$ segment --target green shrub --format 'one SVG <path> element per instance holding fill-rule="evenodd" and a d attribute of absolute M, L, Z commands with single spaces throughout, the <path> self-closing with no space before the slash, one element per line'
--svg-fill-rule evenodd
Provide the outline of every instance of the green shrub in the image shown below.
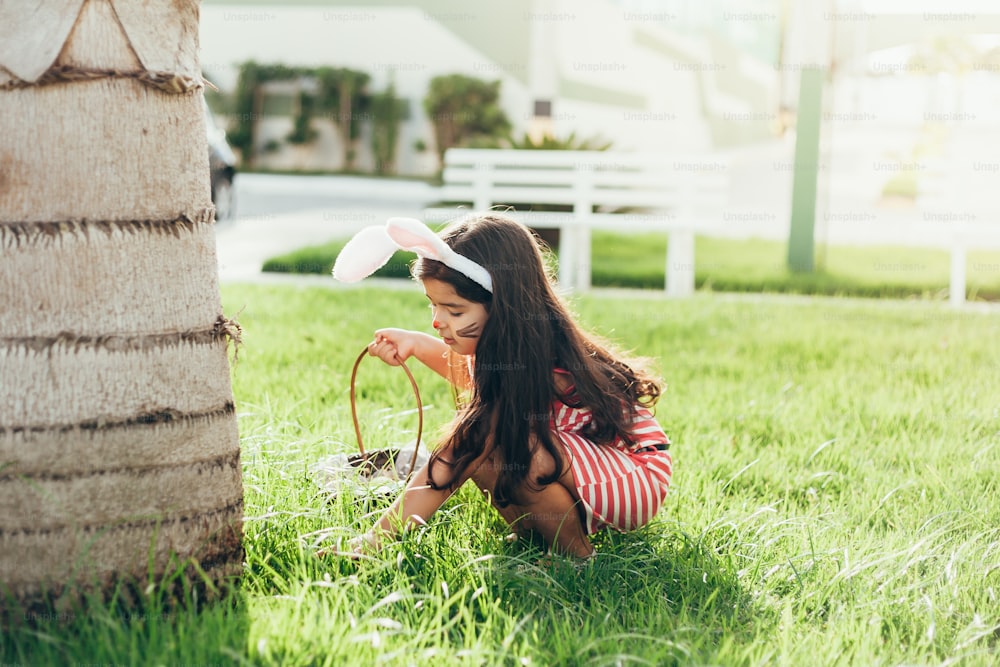
<path fill-rule="evenodd" d="M 344 239 L 316 246 L 307 247 L 283 255 L 266 260 L 261 271 L 279 273 L 321 274 L 326 275 L 331 274 L 335 260 L 346 243 Z M 377 277 L 394 278 L 406 278 L 410 276 L 409 263 L 415 258 L 412 253 L 400 251 L 393 255 L 385 265 L 373 274 Z"/>

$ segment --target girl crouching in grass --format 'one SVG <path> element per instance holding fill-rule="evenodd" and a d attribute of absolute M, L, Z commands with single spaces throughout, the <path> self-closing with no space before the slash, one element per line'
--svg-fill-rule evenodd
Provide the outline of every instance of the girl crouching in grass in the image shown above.
<path fill-rule="evenodd" d="M 430 302 L 434 335 L 395 328 L 378 329 L 368 351 L 391 366 L 414 357 L 456 386 L 462 398 L 455 420 L 426 465 L 416 471 L 402 494 L 368 533 L 352 542 L 353 552 L 373 550 L 411 523 L 423 524 L 465 481 L 472 479 L 516 533 L 536 530 L 554 552 L 586 559 L 594 554 L 589 535 L 608 527 L 626 532 L 644 525 L 657 513 L 671 482 L 670 441 L 650 411 L 662 392 L 659 382 L 581 329 L 554 288 L 539 247 L 529 229 L 505 216 L 490 214 L 454 222 L 438 235 L 416 220 L 393 218 L 386 226 L 363 229 L 342 251 L 333 272 L 339 280 L 356 281 L 378 269 L 398 247 L 418 253 L 412 271 Z"/>

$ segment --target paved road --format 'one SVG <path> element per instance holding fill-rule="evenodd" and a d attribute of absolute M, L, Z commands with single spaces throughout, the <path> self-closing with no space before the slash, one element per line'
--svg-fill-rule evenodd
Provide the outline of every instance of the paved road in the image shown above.
<path fill-rule="evenodd" d="M 380 224 L 392 216 L 420 217 L 422 210 L 434 198 L 433 188 L 422 182 L 324 176 L 320 177 L 240 174 L 236 178 L 237 214 L 235 220 L 218 225 L 216 234 L 221 281 L 226 282 L 269 279 L 259 273 L 263 261 L 275 255 L 302 247 L 347 237 L 364 226 Z"/>

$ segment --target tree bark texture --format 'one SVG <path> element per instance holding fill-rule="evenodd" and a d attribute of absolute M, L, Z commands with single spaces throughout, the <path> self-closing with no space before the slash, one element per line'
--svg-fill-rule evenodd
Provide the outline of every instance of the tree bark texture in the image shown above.
<path fill-rule="evenodd" d="M 21 0 L 0 4 L 0 588 L 0 608 L 7 594 L 24 603 L 74 586 L 111 588 L 120 581 L 147 583 L 150 560 L 157 578 L 169 570 L 172 558 L 195 559 L 213 581 L 225 580 L 241 571 L 243 496 L 239 446 L 227 351 L 240 328 L 224 317 L 220 301 L 200 69 L 197 62 L 198 0 Z"/>

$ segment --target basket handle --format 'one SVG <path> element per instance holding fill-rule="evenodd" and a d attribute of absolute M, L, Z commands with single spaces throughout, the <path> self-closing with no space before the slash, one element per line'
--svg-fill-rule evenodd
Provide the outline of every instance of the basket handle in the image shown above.
<path fill-rule="evenodd" d="M 353 366 L 350 383 L 350 399 L 353 423 L 360 453 L 365 454 L 357 411 L 356 396 L 356 378 L 358 369 L 362 361 L 370 353 L 367 344 L 356 360 Z M 423 408 L 420 393 L 416 381 L 404 361 L 399 360 L 399 364 L 405 372 L 413 390 L 416 401 L 418 418 L 418 431 L 413 456 L 411 460 L 408 478 L 414 473 L 423 430 Z"/>

